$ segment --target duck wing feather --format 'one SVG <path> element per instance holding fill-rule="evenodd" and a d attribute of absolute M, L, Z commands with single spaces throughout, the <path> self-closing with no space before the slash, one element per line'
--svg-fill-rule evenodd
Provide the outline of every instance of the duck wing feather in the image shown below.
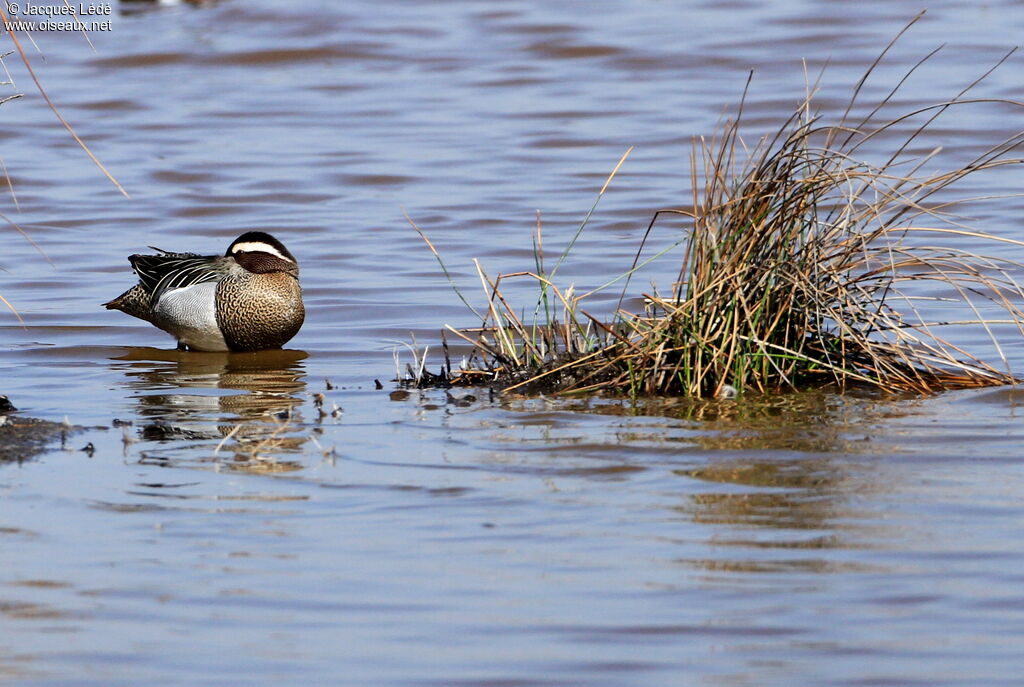
<path fill-rule="evenodd" d="M 187 287 L 192 285 L 221 279 L 225 274 L 222 256 L 203 256 L 192 253 L 174 253 L 162 251 L 160 255 L 132 255 L 129 259 L 138 277 L 143 288 L 151 294 L 151 302 L 154 306 L 163 294 L 170 290 Z"/>

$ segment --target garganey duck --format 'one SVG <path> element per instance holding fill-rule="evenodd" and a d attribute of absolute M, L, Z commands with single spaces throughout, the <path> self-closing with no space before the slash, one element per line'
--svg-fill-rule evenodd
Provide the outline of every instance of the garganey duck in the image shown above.
<path fill-rule="evenodd" d="M 298 332 L 304 320 L 304 310 L 298 278 L 299 268 L 296 260 L 280 241 L 264 232 L 247 232 L 231 243 L 224 256 L 203 256 L 192 253 L 175 253 L 159 250 L 159 255 L 133 255 L 129 258 L 140 282 L 104 305 L 149 322 L 178 338 L 178 349 L 205 351 L 248 351 L 281 347 Z"/>

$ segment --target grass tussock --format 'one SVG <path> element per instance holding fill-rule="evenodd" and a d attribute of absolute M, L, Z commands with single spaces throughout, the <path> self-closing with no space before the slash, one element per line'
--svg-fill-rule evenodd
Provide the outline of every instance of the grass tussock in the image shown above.
<path fill-rule="evenodd" d="M 856 101 L 878 60 L 857 84 L 843 113 L 830 121 L 815 105 L 816 82 L 778 130 L 748 147 L 739 134 L 746 97 L 714 138 L 695 140 L 691 160 L 692 206 L 656 212 L 624 281 L 653 258 L 640 259 L 649 234 L 673 219 L 686 222 L 686 235 L 678 244 L 679 276 L 669 293 L 644 293 L 648 306 L 638 313 L 619 308 L 609 322 L 587 312 L 587 295 L 556 287 L 555 276 L 569 249 L 547 270 L 538 224 L 533 269 L 490 278 L 478 261 L 475 268 L 487 299 L 477 328 L 449 330 L 471 345 L 474 355 L 453 374 L 449 360 L 439 376 L 425 373 L 425 356 L 412 383 L 492 383 L 510 390 L 641 395 L 727 396 L 746 389 L 760 392 L 820 385 L 863 385 L 889 391 L 925 392 L 1017 382 L 995 330 L 1024 335 L 1024 292 L 1014 279 L 1022 266 L 1003 257 L 982 255 L 960 245 L 990 241 L 998 254 L 1023 243 L 973 230 L 959 223 L 946 190 L 969 175 L 1022 161 L 1009 156 L 1024 140 L 1024 133 L 999 142 L 953 170 L 934 172 L 939 152 L 921 153 L 930 125 L 947 110 L 964 106 L 1022 104 L 967 95 L 991 70 L 949 100 L 883 119 L 901 85 L 930 55 L 913 67 L 877 105 L 865 109 Z M 502 284 L 517 278 L 533 279 L 540 289 L 532 320 L 505 298 Z M 960 331 L 973 327 L 995 359 L 985 361 L 943 333 Z M 569 248 L 590 220 L 589 212 Z"/>

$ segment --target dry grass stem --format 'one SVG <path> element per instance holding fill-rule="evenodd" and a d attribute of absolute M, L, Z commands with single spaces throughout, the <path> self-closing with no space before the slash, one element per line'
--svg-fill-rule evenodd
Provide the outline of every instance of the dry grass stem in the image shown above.
<path fill-rule="evenodd" d="M 1010 156 L 1024 141 L 1024 131 L 990 147 L 965 164 L 949 171 L 924 172 L 940 162 L 939 151 L 911 154 L 932 123 L 951 108 L 977 104 L 1022 105 L 1008 100 L 963 97 L 991 73 L 990 69 L 949 100 L 887 119 L 880 118 L 906 80 L 938 51 L 916 62 L 878 104 L 865 108 L 857 100 L 865 84 L 893 44 L 889 44 L 855 87 L 839 119 L 829 124 L 814 101 L 821 79 L 807 85 L 805 98 L 779 129 L 748 146 L 739 135 L 747 89 L 733 118 L 724 122 L 715 137 L 694 139 L 691 157 L 692 209 L 672 208 L 656 212 L 645 231 L 631 267 L 619 277 L 583 295 L 556 287 L 553 279 L 630 151 L 621 158 L 555 266 L 546 272 L 539 213 L 534 238 L 534 270 L 489 277 L 478 261 L 473 261 L 487 300 L 476 329 L 447 328 L 473 347 L 473 373 L 420 376 L 413 384 L 496 382 L 508 390 L 643 395 L 719 396 L 731 389 L 764 392 L 818 385 L 864 385 L 888 391 L 928 392 L 1017 382 L 999 335 L 1011 324 L 1015 337 L 1024 334 L 1024 290 L 1015 280 L 1022 264 L 1004 257 L 985 256 L 953 242 L 1024 247 L 1024 242 L 971 229 L 952 210 L 973 198 L 950 200 L 946 189 L 970 175 L 1023 162 Z M 648 305 L 642 312 L 628 312 L 621 307 L 632 274 L 655 258 L 640 259 L 649 237 L 668 220 L 685 221 L 677 279 L 669 292 L 644 294 Z M 533 323 L 524 321 L 501 291 L 504 280 L 529 278 L 539 285 Z M 581 308 L 587 297 L 620 281 L 626 283 L 613 318 L 605 323 Z M 972 351 L 962 342 L 967 328 L 971 342 L 994 352 L 994 362 Z M 888 151 L 870 163 L 868 152 L 892 138 Z M 436 248 L 414 224 L 454 285 Z M 926 245 L 927 235 L 951 241 L 948 245 Z"/>

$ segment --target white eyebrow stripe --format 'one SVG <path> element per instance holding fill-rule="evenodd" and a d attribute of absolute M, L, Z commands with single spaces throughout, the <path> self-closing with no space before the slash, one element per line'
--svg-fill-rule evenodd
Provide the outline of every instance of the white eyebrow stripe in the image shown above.
<path fill-rule="evenodd" d="M 239 251 L 252 252 L 266 252 L 289 262 L 295 261 L 287 257 L 280 252 L 273 246 L 267 243 L 261 242 L 244 242 L 236 244 L 232 247 L 232 254 Z"/>

